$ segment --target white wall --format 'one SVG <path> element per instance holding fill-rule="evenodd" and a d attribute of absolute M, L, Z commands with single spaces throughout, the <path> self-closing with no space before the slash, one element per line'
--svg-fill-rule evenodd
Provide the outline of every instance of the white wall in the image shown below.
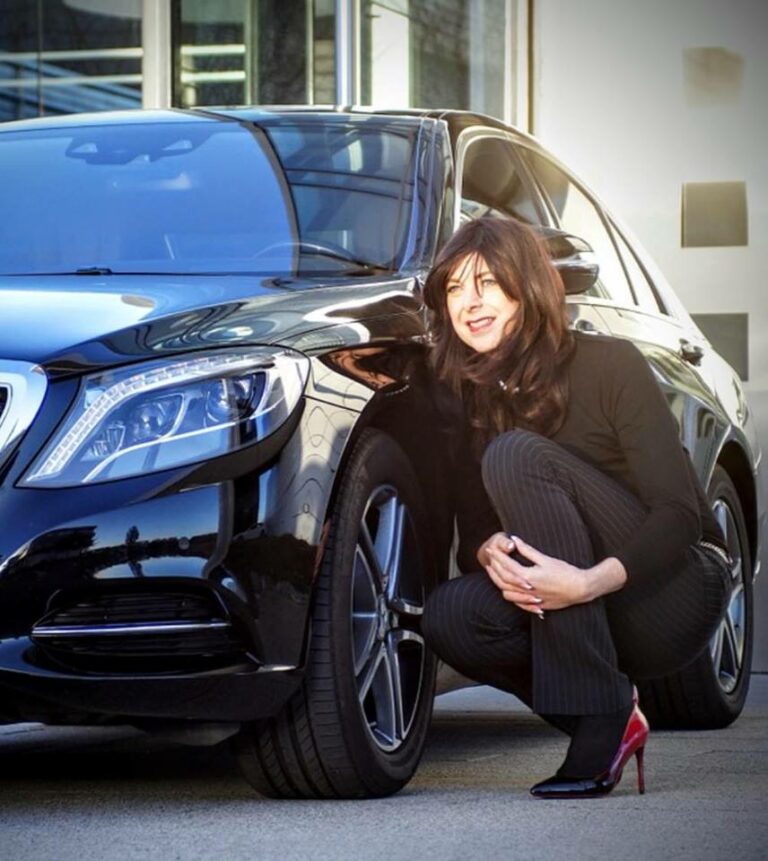
<path fill-rule="evenodd" d="M 534 0 L 533 134 L 573 168 L 620 218 L 626 221 L 659 265 L 692 313 L 749 313 L 749 399 L 758 421 L 768 471 L 768 138 L 768 0 Z M 681 248 L 681 185 L 688 182 L 743 181 L 747 184 L 749 246 L 729 248 Z M 721 92 L 691 92 L 685 75 L 684 50 L 704 47 L 723 48 L 744 59 L 741 86 Z M 764 548 L 762 578 L 758 581 L 756 669 L 768 671 L 768 548 Z"/>

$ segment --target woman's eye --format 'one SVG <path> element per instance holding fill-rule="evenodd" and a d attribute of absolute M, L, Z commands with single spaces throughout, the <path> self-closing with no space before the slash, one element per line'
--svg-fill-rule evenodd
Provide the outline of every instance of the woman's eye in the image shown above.
<path fill-rule="evenodd" d="M 497 286 L 497 281 L 493 278 L 484 278 L 481 283 L 481 285 L 484 289 L 487 288 L 491 288 Z"/>
<path fill-rule="evenodd" d="M 448 294 L 455 293 L 461 290 L 461 285 L 455 283 L 447 285 L 446 291 Z"/>

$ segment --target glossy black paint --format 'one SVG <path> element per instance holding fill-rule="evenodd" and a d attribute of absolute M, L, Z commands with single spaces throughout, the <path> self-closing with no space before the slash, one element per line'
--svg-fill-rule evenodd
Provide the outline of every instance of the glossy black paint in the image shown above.
<path fill-rule="evenodd" d="M 454 157 L 463 131 L 483 125 L 503 130 L 501 124 L 468 114 L 404 114 L 421 129 L 410 251 L 400 273 L 306 278 L 227 276 L 21 276 L 0 278 L 0 359 L 41 364 L 49 387 L 35 421 L 15 448 L 0 455 L 0 720 L 40 719 L 60 722 L 170 718 L 240 721 L 274 713 L 299 684 L 307 641 L 313 579 L 322 558 L 326 525 L 346 458 L 362 428 L 373 425 L 392 435 L 411 458 L 428 499 L 448 499 L 450 481 L 439 444 L 427 430 L 435 425 L 425 373 L 425 314 L 418 287 L 438 246 L 453 231 Z M 82 375 L 140 361 L 246 344 L 282 345 L 311 357 L 310 378 L 300 407 L 280 432 L 248 449 L 204 464 L 85 487 L 46 490 L 20 486 L 20 480 L 75 398 Z M 157 672 L 94 669 L 53 656 L 30 633 L 50 610 L 81 594 L 100 595 L 121 585 L 146 594 L 167 591 L 171 582 L 212 595 L 227 615 L 240 645 L 236 657 L 214 669 L 157 661 Z M 574 324 L 633 338 L 646 353 L 667 393 L 684 441 L 704 482 L 724 452 L 743 461 L 749 476 L 757 470 L 757 440 L 732 371 L 709 351 L 699 369 L 675 353 L 680 336 L 696 338 L 684 321 L 663 320 L 579 297 L 570 304 Z M 434 506 L 432 530 L 444 577 L 452 527 L 448 509 Z M 753 489 L 751 534 L 757 543 L 764 503 Z M 241 110 L 226 115 L 279 122 L 279 112 Z M 312 112 L 334 123 L 337 115 Z M 141 123 L 141 113 L 126 120 Z"/>

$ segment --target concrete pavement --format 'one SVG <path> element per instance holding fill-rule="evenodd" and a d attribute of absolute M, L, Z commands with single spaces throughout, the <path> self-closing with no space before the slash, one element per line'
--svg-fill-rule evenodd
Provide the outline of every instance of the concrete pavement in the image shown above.
<path fill-rule="evenodd" d="M 654 732 L 646 754 L 648 794 L 637 796 L 634 765 L 629 766 L 620 787 L 607 798 L 578 802 L 540 802 L 526 794 L 531 783 L 555 770 L 564 752 L 564 737 L 522 708 L 512 698 L 482 687 L 439 697 L 428 749 L 416 778 L 401 794 L 388 799 L 358 802 L 274 802 L 256 798 L 238 774 L 226 748 L 194 749 L 170 746 L 128 730 L 44 729 L 31 724 L 0 728 L 0 861 L 57 861 L 102 859 L 235 859 L 289 861 L 295 859 L 448 861 L 452 859 L 590 859 L 642 859 L 692 861 L 765 861 L 768 857 L 768 675 L 755 675 L 746 711 L 730 729 L 713 732 Z"/>

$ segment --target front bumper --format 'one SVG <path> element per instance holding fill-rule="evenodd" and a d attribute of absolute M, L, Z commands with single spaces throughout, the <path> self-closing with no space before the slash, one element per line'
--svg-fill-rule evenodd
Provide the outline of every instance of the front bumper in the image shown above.
<path fill-rule="evenodd" d="M 109 717 L 124 719 L 140 718 L 231 721 L 247 721 L 274 714 L 300 685 L 301 672 L 288 668 L 242 664 L 207 672 L 184 675 L 163 675 L 129 676 L 101 675 L 79 676 L 44 668 L 35 663 L 35 646 L 28 637 L 0 643 L 0 721 L 38 720 L 49 723 L 93 720 L 99 722 Z"/>

